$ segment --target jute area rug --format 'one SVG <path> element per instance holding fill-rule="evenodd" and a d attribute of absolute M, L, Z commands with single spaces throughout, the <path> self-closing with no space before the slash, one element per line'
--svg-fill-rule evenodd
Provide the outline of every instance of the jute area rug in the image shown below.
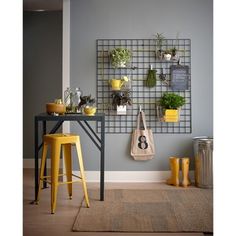
<path fill-rule="evenodd" d="M 130 190 L 120 189 L 106 190 L 105 195 L 105 201 L 98 201 L 99 192 L 94 190 L 89 192 L 90 201 L 91 207 L 86 209 L 84 199 L 73 226 L 73 231 L 118 232 L 213 232 L 213 201 L 212 190 L 195 188 L 189 188 L 185 189 L 181 188 L 173 188 L 175 189 L 155 190 Z"/>

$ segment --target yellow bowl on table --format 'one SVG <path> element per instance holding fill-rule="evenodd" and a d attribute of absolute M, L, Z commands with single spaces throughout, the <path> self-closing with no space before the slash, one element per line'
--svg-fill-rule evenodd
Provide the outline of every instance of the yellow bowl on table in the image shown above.
<path fill-rule="evenodd" d="M 92 116 L 96 113 L 96 107 L 94 107 L 86 106 L 85 108 L 84 106 L 84 111 L 85 115 Z"/>
<path fill-rule="evenodd" d="M 46 112 L 49 114 L 64 114 L 66 111 L 66 106 L 64 104 L 48 103 L 46 105 Z"/>

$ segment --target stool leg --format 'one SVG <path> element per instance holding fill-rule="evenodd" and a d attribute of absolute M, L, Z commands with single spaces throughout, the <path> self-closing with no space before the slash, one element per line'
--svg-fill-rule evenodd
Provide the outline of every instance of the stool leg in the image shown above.
<path fill-rule="evenodd" d="M 63 146 L 63 150 L 65 162 L 66 174 L 67 178 L 67 182 L 71 182 L 72 180 L 72 163 L 71 148 L 71 144 L 64 144 Z M 69 183 L 67 184 L 68 192 L 70 199 L 72 199 L 72 183 Z"/>
<path fill-rule="evenodd" d="M 89 207 L 89 200 L 87 190 L 86 182 L 84 173 L 84 169 L 83 160 L 81 148 L 80 141 L 80 139 L 78 139 L 77 143 L 76 141 L 76 146 L 78 158 L 80 168 L 80 172 L 82 181 L 83 189 L 85 197 L 85 199 L 87 207 Z"/>
<path fill-rule="evenodd" d="M 60 144 L 56 142 L 57 143 L 53 143 L 51 149 L 51 213 L 53 214 L 55 213 L 57 197 L 58 183 L 59 168 L 60 158 L 60 148 L 61 148 Z"/>
<path fill-rule="evenodd" d="M 42 188 L 43 182 L 44 172 L 46 160 L 47 150 L 48 150 L 48 146 L 44 141 L 43 146 L 43 151 L 41 161 L 40 171 L 39 182 L 39 187 L 37 197 L 36 202 L 38 205 L 39 200 L 40 192 Z"/>

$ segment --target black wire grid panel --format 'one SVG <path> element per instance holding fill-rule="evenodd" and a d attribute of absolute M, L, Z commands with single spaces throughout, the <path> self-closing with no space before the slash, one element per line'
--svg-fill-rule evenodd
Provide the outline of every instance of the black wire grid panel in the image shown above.
<path fill-rule="evenodd" d="M 97 66 L 96 70 L 97 84 L 97 113 L 106 113 L 105 124 L 105 133 L 130 133 L 135 129 L 136 125 L 137 115 L 140 109 L 140 105 L 146 116 L 147 126 L 152 129 L 153 133 L 169 133 L 174 134 L 187 133 L 191 133 L 191 39 L 165 39 L 162 44 L 162 50 L 169 49 L 175 47 L 178 49 L 180 61 L 180 65 L 185 65 L 189 67 L 189 86 L 188 90 L 182 91 L 173 91 L 170 86 L 159 79 L 159 76 L 163 68 L 168 78 L 170 78 L 170 66 L 179 64 L 177 61 L 170 61 L 158 60 L 155 55 L 156 47 L 156 42 L 152 39 L 98 39 L 96 42 Z M 186 104 L 181 108 L 180 121 L 175 123 L 159 122 L 157 118 L 156 103 L 165 92 L 174 92 L 184 97 L 185 97 Z M 108 81 L 115 78 L 117 79 L 123 76 L 128 76 L 132 84 L 131 89 L 132 106 L 128 106 L 127 115 L 117 115 L 115 111 L 111 108 L 112 98 L 112 92 Z M 122 47 L 130 49 L 132 52 L 132 64 L 127 68 L 113 69 L 109 59 L 109 53 L 112 49 Z M 155 87 L 151 88 L 145 86 L 145 83 L 150 65 L 157 71 L 157 83 Z M 97 132 L 100 132 L 101 128 L 98 122 L 97 127 Z"/>

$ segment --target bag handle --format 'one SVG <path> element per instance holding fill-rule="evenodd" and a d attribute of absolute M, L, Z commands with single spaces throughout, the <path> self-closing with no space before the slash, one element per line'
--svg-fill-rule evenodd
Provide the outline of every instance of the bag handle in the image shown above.
<path fill-rule="evenodd" d="M 142 111 L 140 111 L 137 118 L 137 128 L 139 131 L 140 127 L 140 122 L 141 124 L 140 119 L 141 118 L 142 119 L 144 130 L 148 129 L 147 128 L 146 124 L 145 113 Z"/>

